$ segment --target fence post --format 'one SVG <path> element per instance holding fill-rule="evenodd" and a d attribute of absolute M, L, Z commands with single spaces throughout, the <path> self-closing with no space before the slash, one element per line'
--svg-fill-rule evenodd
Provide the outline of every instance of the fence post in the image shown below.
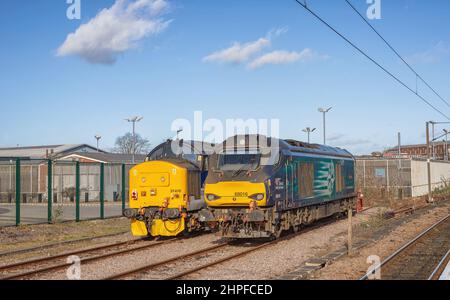
<path fill-rule="evenodd" d="M 21 215 L 20 217 L 21 210 L 20 212 L 21 184 L 21 165 L 20 158 L 17 158 L 16 161 L 16 197 L 15 201 L 16 209 L 16 226 L 18 226 L 20 225 Z"/>
<path fill-rule="evenodd" d="M 104 181 L 104 163 L 101 163 L 100 166 L 100 218 L 103 219 L 104 219 Z"/>
<path fill-rule="evenodd" d="M 47 172 L 48 176 L 47 185 L 48 191 L 47 189 L 48 199 L 48 223 L 52 223 L 52 203 L 53 199 L 52 190 L 52 162 L 49 158 L 48 163 L 48 170 Z"/>
<path fill-rule="evenodd" d="M 126 202 L 126 198 L 125 200 L 126 194 L 126 169 L 125 164 L 122 164 L 122 188 L 121 192 L 122 204 L 122 211 L 125 210 Z"/>
<path fill-rule="evenodd" d="M 348 225 L 347 242 L 348 246 L 347 249 L 348 255 L 351 255 L 353 250 L 353 237 L 352 222 L 353 208 L 351 207 L 349 207 L 347 211 L 348 217 Z"/>
<path fill-rule="evenodd" d="M 363 187 L 366 188 L 366 160 L 363 160 Z"/>
<path fill-rule="evenodd" d="M 75 169 L 76 167 L 76 177 L 75 188 L 76 214 L 76 222 L 79 222 L 80 220 L 80 163 L 78 160 L 76 163 Z"/>

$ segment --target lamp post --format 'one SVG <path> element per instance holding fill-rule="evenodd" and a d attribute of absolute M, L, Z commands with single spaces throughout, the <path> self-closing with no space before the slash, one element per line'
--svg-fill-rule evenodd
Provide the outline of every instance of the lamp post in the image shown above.
<path fill-rule="evenodd" d="M 316 130 L 316 128 L 314 128 L 306 127 L 306 128 L 302 130 L 303 132 L 307 133 L 308 141 L 309 144 L 310 142 L 310 134 Z"/>
<path fill-rule="evenodd" d="M 331 107 L 327 109 L 323 108 L 319 108 L 318 111 L 323 114 L 323 144 L 326 145 L 326 113 L 327 113 L 333 108 Z"/>
<path fill-rule="evenodd" d="M 95 135 L 96 143 L 97 152 L 99 152 L 99 140 L 103 137 L 99 135 Z"/>
<path fill-rule="evenodd" d="M 133 137 L 132 146 L 132 163 L 135 164 L 135 160 L 136 144 L 135 126 L 137 122 L 141 121 L 144 118 L 140 116 L 135 116 L 124 120 L 132 123 L 132 139 Z"/>

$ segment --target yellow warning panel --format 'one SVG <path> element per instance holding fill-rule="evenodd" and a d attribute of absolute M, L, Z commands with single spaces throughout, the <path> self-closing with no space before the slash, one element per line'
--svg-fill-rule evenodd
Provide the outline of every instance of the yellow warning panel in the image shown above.
<path fill-rule="evenodd" d="M 145 222 L 136 220 L 137 219 L 132 219 L 131 224 L 131 229 L 133 236 L 143 237 L 148 236 L 148 231 Z"/>
<path fill-rule="evenodd" d="M 164 221 L 160 219 L 154 219 L 151 228 L 151 235 L 154 236 L 176 236 L 183 232 L 185 229 L 185 221 L 184 217 L 176 220 L 168 220 Z"/>

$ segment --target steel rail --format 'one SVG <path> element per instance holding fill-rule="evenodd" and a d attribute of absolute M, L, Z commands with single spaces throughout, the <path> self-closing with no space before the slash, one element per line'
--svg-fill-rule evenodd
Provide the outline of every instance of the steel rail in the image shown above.
<path fill-rule="evenodd" d="M 179 260 L 183 259 L 202 254 L 206 252 L 208 252 L 220 249 L 230 245 L 229 243 L 224 243 L 217 245 L 213 246 L 185 254 L 154 263 L 149 264 L 135 269 L 130 270 L 104 278 L 103 280 L 111 280 L 118 279 L 135 274 L 140 272 L 147 271 L 166 264 Z"/>
<path fill-rule="evenodd" d="M 207 268 L 224 262 L 232 259 L 241 257 L 250 253 L 261 249 L 271 245 L 274 245 L 282 241 L 285 241 L 290 239 L 301 234 L 303 234 L 327 225 L 334 223 L 334 221 L 332 217 L 321 220 L 321 221 L 311 226 L 306 227 L 302 230 L 279 239 L 261 244 L 250 249 L 215 261 L 166 278 L 163 280 L 171 280 L 179 278 L 198 271 Z M 107 278 L 105 280 L 117 279 L 121 278 L 144 271 L 169 263 L 179 260 L 198 255 L 209 251 L 216 250 L 223 247 L 232 245 L 229 243 L 225 243 L 220 245 L 211 247 L 176 257 L 159 262 L 155 263 L 132 270 L 127 271 L 120 274 L 114 275 Z"/>
<path fill-rule="evenodd" d="M 429 233 L 434 229 L 439 226 L 445 222 L 450 218 L 450 214 L 445 217 L 439 221 L 432 225 L 417 236 L 404 245 L 393 253 L 388 257 L 378 266 L 373 270 L 372 271 L 367 273 L 362 277 L 358 280 L 367 280 L 371 274 L 373 274 L 384 266 L 408 248 L 416 243 L 416 242 Z"/>
<path fill-rule="evenodd" d="M 332 220 L 328 220 L 324 219 L 326 220 L 322 222 L 309 227 L 307 227 L 300 231 L 272 241 L 264 243 L 255 247 L 221 259 L 203 265 L 198 267 L 193 268 L 184 272 L 165 278 L 165 280 L 174 280 L 199 271 L 222 263 L 233 259 L 241 257 L 266 247 L 278 244 L 280 242 L 288 240 L 301 234 L 303 234 L 330 224 L 335 222 Z"/>
<path fill-rule="evenodd" d="M 268 242 L 245 251 L 217 260 L 186 271 L 166 278 L 163 280 L 172 280 L 177 279 L 196 272 L 222 263 L 230 260 L 244 256 L 250 253 L 266 247 L 277 243 L 282 240 L 280 240 L 276 241 Z"/>
<path fill-rule="evenodd" d="M 143 240 L 141 239 L 135 239 L 137 240 L 126 241 L 120 242 L 94 247 L 64 253 L 52 256 L 48 256 L 19 262 L 6 265 L 0 266 L 0 271 L 2 271 L 23 266 L 30 265 L 47 261 L 52 261 L 64 257 L 91 252 L 108 249 L 110 248 L 123 246 L 124 245 L 131 245 Z"/>
<path fill-rule="evenodd" d="M 428 279 L 428 280 L 432 280 L 439 279 L 439 278 L 445 270 L 447 263 L 449 263 L 450 259 L 450 250 L 448 250 L 448 251 L 438 264 L 437 266 Z"/>
<path fill-rule="evenodd" d="M 130 231 L 125 231 L 121 232 L 110 234 L 84 238 L 73 240 L 64 241 L 60 242 L 56 242 L 42 245 L 28 248 L 24 248 L 12 251 L 6 252 L 2 252 L 0 253 L 0 257 L 7 256 L 36 251 L 43 250 L 49 248 L 51 248 L 61 246 L 68 244 L 73 244 L 78 243 L 95 240 L 99 239 L 104 238 L 112 237 L 122 235 L 127 233 Z"/>
<path fill-rule="evenodd" d="M 131 248 L 109 253 L 91 257 L 84 258 L 80 260 L 80 263 L 89 263 L 100 260 L 136 251 L 139 251 L 150 248 L 160 245 L 176 241 L 176 238 L 171 240 L 156 242 L 146 245 L 139 247 Z M 73 263 L 63 263 L 51 266 L 18 274 L 16 274 L 0 278 L 0 280 L 7 280 L 18 279 L 27 277 L 55 270 L 58 270 L 66 267 L 70 267 Z"/>

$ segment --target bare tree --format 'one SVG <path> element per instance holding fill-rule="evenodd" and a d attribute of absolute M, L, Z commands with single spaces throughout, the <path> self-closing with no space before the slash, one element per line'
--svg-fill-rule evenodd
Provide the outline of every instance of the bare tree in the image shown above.
<path fill-rule="evenodd" d="M 138 134 L 136 134 L 136 140 L 135 147 L 133 147 L 134 141 L 132 133 L 126 133 L 126 134 L 117 138 L 115 144 L 114 152 L 118 153 L 127 154 L 132 154 L 133 152 L 133 148 L 136 148 L 135 153 L 138 154 L 147 154 L 150 150 L 151 145 L 148 139 L 143 138 Z"/>

